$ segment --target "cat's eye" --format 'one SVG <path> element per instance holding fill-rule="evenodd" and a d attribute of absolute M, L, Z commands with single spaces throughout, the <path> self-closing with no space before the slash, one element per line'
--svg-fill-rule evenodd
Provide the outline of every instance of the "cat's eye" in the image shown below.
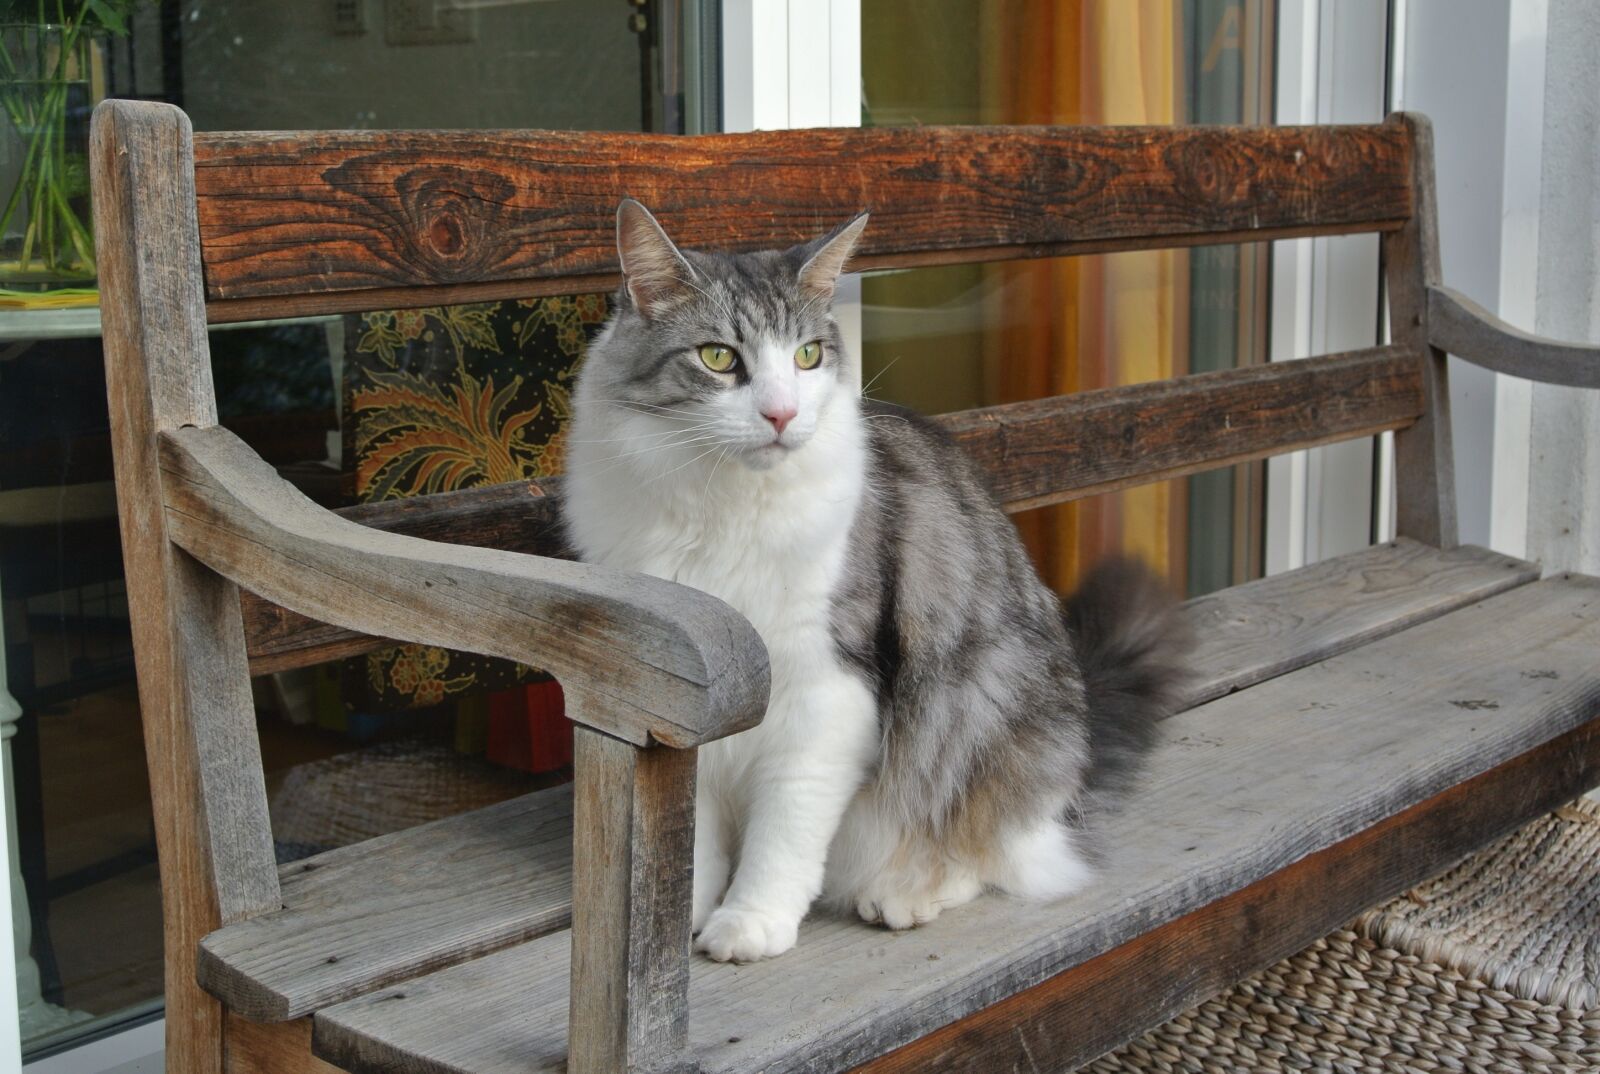
<path fill-rule="evenodd" d="M 703 364 L 709 369 L 715 372 L 724 373 L 731 371 L 737 362 L 737 354 L 733 349 L 721 344 L 706 344 L 698 347 L 698 355 Z"/>
<path fill-rule="evenodd" d="M 795 353 L 794 358 L 797 366 L 804 371 L 816 368 L 820 363 L 822 355 L 822 344 L 815 341 L 802 345 Z"/>

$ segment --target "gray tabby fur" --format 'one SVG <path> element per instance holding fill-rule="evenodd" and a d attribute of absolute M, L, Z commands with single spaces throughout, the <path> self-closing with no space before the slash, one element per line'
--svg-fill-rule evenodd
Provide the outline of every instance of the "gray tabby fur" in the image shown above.
<path fill-rule="evenodd" d="M 754 354 L 762 340 L 824 340 L 823 373 L 835 383 L 823 404 L 838 422 L 861 424 L 856 442 L 818 435 L 793 453 L 838 451 L 838 467 L 861 466 L 864 475 L 827 613 L 836 661 L 867 688 L 876 704 L 875 754 L 861 774 L 827 865 L 827 893 L 834 903 L 897 926 L 919 922 L 987 886 L 1045 898 L 1081 883 L 1068 831 L 1065 865 L 1047 877 L 1021 859 L 1044 820 L 1075 821 L 1093 792 L 1125 787 L 1161 718 L 1178 704 L 1188 637 L 1176 605 L 1147 570 L 1123 562 L 1102 567 L 1066 605 L 1040 580 L 1011 522 L 995 501 L 979 468 L 933 423 L 900 407 L 858 399 L 859 365 L 846 351 L 830 308 L 834 278 L 862 220 L 793 250 L 738 254 L 677 250 L 643 210 L 624 205 L 619 239 L 629 277 L 617 295 L 618 312 L 593 345 L 576 400 L 578 428 L 601 433 L 624 414 L 663 416 L 666 439 L 679 415 L 703 416 L 732 397 L 750 378 L 715 374 L 687 356 L 707 342 L 725 342 Z M 720 469 L 729 452 L 715 443 L 683 463 L 705 483 L 707 503 L 739 506 L 741 496 L 762 497 L 769 463 L 752 459 Z M 921 883 L 924 897 L 890 913 L 895 888 Z M 723 522 L 709 506 L 701 523 L 709 534 Z M 761 627 L 760 608 L 739 607 Z M 816 261 L 834 259 L 820 281 Z M 697 890 L 697 929 L 706 919 Z M 892 846 L 872 845 L 886 831 Z"/>

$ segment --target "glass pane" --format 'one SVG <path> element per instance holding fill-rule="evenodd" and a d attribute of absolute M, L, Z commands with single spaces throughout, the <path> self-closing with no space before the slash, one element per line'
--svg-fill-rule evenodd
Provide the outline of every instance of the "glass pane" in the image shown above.
<path fill-rule="evenodd" d="M 0 665 L 0 723 L 20 704 L 12 749 L 19 876 L 14 874 L 24 1044 L 30 1059 L 161 1009 L 160 891 L 117 530 L 96 297 L 86 278 L 20 279 L 14 271 L 0 293 L 0 600 L 4 661 Z M 704 0 L 403 5 L 374 0 L 306 6 L 225 0 L 124 4 L 133 9 L 127 33 L 98 32 L 73 60 L 64 131 L 80 161 L 89 107 L 103 96 L 136 96 L 182 104 L 199 130 L 442 127 L 533 127 L 692 132 L 717 126 L 717 4 Z M 415 311 L 385 311 L 213 329 L 211 343 L 220 419 L 311 498 L 333 506 L 538 475 L 559 468 L 563 388 L 605 299 L 594 296 Z M 525 792 L 565 777 L 559 688 L 539 674 L 431 650 L 391 650 L 254 680 L 259 728 L 278 858 L 286 860 Z M 489 393 L 479 440 L 447 446 L 452 406 Z M 15 132 L 0 158 L 0 183 L 9 193 L 26 156 Z"/>
<path fill-rule="evenodd" d="M 1221 246 L 875 274 L 863 281 L 864 380 L 873 395 L 933 413 L 1257 363 L 1265 358 L 1267 255 L 1263 246 Z M 863 0 L 863 123 L 1109 124 L 1252 123 L 1268 118 L 1272 3 L 1241 0 L 1008 1 L 982 5 L 946 0 L 913 3 Z M 1198 595 L 1260 574 L 1262 468 L 1254 464 L 1037 511 L 1017 520 L 1050 583 L 1065 590 L 1088 563 L 1113 552 L 1137 553 L 1168 575 L 1179 592 Z"/>

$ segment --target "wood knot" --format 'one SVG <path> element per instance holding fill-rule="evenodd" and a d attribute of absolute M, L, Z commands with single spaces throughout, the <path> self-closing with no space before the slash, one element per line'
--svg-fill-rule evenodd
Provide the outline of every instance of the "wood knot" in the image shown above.
<path fill-rule="evenodd" d="M 369 225 L 386 236 L 399 262 L 412 266 L 415 274 L 438 284 L 483 279 L 516 253 L 517 186 L 511 177 L 493 169 L 494 161 L 422 163 L 397 169 L 385 152 L 350 159 L 324 173 L 324 179 L 342 194 L 362 202 Z"/>
<path fill-rule="evenodd" d="M 444 214 L 434 219 L 428 230 L 429 238 L 435 250 L 441 255 L 451 256 L 460 252 L 464 243 L 460 221 L 452 215 Z"/>
<path fill-rule="evenodd" d="M 1181 195 L 1201 205 L 1236 205 L 1265 197 L 1257 188 L 1256 178 L 1261 169 L 1256 147 L 1246 143 L 1236 135 L 1210 131 L 1195 131 L 1189 137 L 1174 141 L 1166 155 L 1166 163 L 1172 175 L 1174 187 Z"/>

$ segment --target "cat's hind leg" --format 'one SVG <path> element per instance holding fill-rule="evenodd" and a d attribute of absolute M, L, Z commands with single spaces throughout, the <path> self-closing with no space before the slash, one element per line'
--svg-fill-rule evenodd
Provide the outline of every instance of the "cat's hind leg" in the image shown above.
<path fill-rule="evenodd" d="M 928 838 L 909 831 L 876 803 L 870 792 L 864 792 L 851 804 L 829 861 L 829 901 L 844 912 L 854 911 L 864 921 L 900 931 L 935 919 L 943 910 L 972 901 L 983 889 L 976 869 L 941 852 Z"/>
<path fill-rule="evenodd" d="M 957 862 L 936 862 L 930 869 L 890 870 L 880 874 L 857 896 L 855 908 L 858 915 L 867 923 L 880 923 L 893 930 L 903 930 L 931 922 L 943 911 L 969 902 L 982 892 L 982 884 L 975 871 Z"/>
<path fill-rule="evenodd" d="M 1003 830 L 983 872 L 984 882 L 1015 896 L 1041 900 L 1053 900 L 1080 890 L 1093 878 L 1093 870 L 1078 848 L 1076 835 L 1070 827 L 1051 815 L 1030 824 L 1011 826 Z"/>

